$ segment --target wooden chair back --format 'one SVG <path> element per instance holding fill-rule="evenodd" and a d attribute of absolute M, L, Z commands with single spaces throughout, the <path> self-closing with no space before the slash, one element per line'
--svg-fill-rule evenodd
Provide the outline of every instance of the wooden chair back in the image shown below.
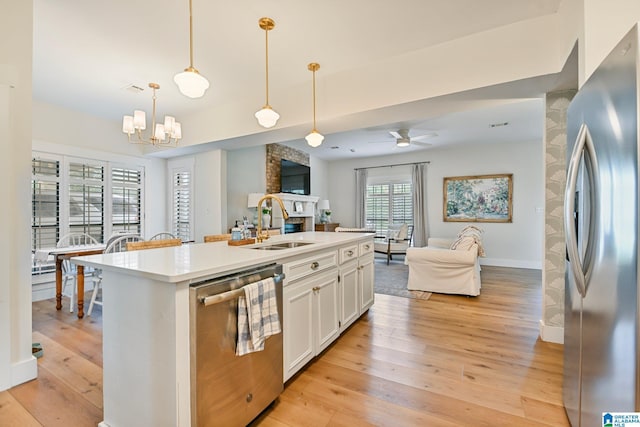
<path fill-rule="evenodd" d="M 213 242 L 226 241 L 231 240 L 231 236 L 230 232 L 229 234 L 205 235 L 204 238 L 204 242 L 207 243 Z"/>
<path fill-rule="evenodd" d="M 127 251 L 131 251 L 147 249 L 157 248 L 178 246 L 182 245 L 181 239 L 167 239 L 147 241 L 129 242 L 128 241 L 126 245 Z"/>

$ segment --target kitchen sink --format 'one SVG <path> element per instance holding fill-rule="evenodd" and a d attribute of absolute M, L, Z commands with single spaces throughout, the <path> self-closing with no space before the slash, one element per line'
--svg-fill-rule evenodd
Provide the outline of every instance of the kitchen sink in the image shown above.
<path fill-rule="evenodd" d="M 263 250 L 279 250 L 299 247 L 309 245 L 314 243 L 312 242 L 291 241 L 287 242 L 282 242 L 270 244 L 253 246 L 247 247 L 248 249 Z"/>
<path fill-rule="evenodd" d="M 278 247 L 271 245 L 267 246 L 255 246 L 247 247 L 248 249 L 263 250 L 279 250 L 287 248 L 285 247 Z"/>
<path fill-rule="evenodd" d="M 292 241 L 288 242 L 275 243 L 270 246 L 272 246 L 280 248 L 292 248 L 304 246 L 309 245 L 314 243 L 311 242 Z"/>

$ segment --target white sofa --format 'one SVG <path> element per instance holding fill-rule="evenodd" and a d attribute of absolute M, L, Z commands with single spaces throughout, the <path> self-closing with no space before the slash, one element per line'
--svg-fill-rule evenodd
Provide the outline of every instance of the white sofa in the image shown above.
<path fill-rule="evenodd" d="M 460 232 L 458 239 L 429 238 L 427 247 L 407 249 L 405 262 L 409 267 L 409 272 L 407 288 L 411 290 L 418 290 L 438 293 L 457 294 L 472 296 L 480 295 L 481 282 L 479 256 L 485 255 L 480 237 L 481 233 L 476 226 L 471 229 L 467 227 Z"/>

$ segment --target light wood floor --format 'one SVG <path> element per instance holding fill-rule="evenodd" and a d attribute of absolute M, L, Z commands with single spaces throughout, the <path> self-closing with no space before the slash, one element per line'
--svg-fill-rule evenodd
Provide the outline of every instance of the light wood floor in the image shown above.
<path fill-rule="evenodd" d="M 326 351 L 286 385 L 279 399 L 252 424 L 256 426 L 465 426 L 569 426 L 562 405 L 562 346 L 541 342 L 538 333 L 542 297 L 539 271 L 490 267 L 482 267 L 482 295 L 474 298 L 434 294 L 427 302 L 377 294 L 375 305 Z M 53 300 L 33 303 L 33 339 L 44 346 L 44 356 L 38 360 L 38 379 L 0 393 L 0 426 L 94 426 L 102 420 L 102 368 L 100 307 L 90 316 L 80 321 L 66 311 L 56 312 Z"/>

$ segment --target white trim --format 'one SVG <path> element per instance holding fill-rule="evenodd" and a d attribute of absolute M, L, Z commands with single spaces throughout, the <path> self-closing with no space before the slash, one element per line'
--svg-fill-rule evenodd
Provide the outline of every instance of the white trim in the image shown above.
<path fill-rule="evenodd" d="M 13 387 L 31 380 L 37 377 L 38 370 L 37 359 L 31 355 L 28 359 L 12 364 L 11 369 L 11 387 Z"/>
<path fill-rule="evenodd" d="M 543 341 L 555 343 L 560 344 L 564 344 L 564 328 L 557 326 L 551 326 L 545 325 L 544 320 L 540 319 L 540 337 Z"/>
<path fill-rule="evenodd" d="M 514 268 L 537 269 L 539 270 L 543 267 L 541 261 L 522 260 L 512 259 L 506 259 L 490 258 L 480 257 L 480 265 L 493 266 Z"/>

